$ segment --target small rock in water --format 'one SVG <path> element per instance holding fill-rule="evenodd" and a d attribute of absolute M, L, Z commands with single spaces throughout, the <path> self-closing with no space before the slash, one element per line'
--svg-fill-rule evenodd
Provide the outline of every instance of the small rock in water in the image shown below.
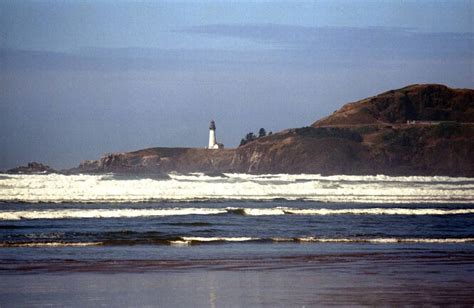
<path fill-rule="evenodd" d="M 47 165 L 46 165 L 36 162 L 32 162 L 25 166 L 20 166 L 6 171 L 6 173 L 13 174 L 43 174 L 56 173 L 58 172 Z"/>

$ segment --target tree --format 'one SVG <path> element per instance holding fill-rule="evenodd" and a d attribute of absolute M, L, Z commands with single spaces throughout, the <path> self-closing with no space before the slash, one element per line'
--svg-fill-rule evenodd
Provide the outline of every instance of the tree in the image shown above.
<path fill-rule="evenodd" d="M 242 138 L 239 146 L 242 146 L 246 144 L 251 141 L 255 140 L 256 138 L 256 137 L 253 132 L 248 132 L 250 133 L 246 134 L 245 138 Z"/>
<path fill-rule="evenodd" d="M 252 141 L 255 140 L 256 137 L 255 136 L 253 132 L 249 132 L 246 136 L 246 142 Z"/>
<path fill-rule="evenodd" d="M 267 136 L 266 130 L 263 128 L 262 128 L 259 130 L 258 137 L 252 132 L 247 133 L 245 137 L 241 139 L 239 147 L 240 146 L 242 146 L 246 144 L 259 138 Z M 269 135 L 272 133 L 270 132 L 268 135 Z"/>

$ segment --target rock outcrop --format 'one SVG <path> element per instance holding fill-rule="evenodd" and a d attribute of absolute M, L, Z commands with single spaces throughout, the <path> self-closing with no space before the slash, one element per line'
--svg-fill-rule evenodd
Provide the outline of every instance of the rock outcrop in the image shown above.
<path fill-rule="evenodd" d="M 22 166 L 11 169 L 6 171 L 6 173 L 13 174 L 42 174 L 57 173 L 57 171 L 46 165 L 36 162 L 32 162 L 27 164 L 27 166 Z"/>
<path fill-rule="evenodd" d="M 179 172 L 201 172 L 212 173 L 227 172 L 231 171 L 231 161 L 235 151 L 226 149 L 214 150 L 194 148 L 150 148 L 133 152 L 106 154 L 100 160 L 94 161 L 84 161 L 76 168 L 69 170 L 69 172 L 98 173 L 108 172 L 134 174 L 155 174 L 166 173 L 174 171 Z"/>

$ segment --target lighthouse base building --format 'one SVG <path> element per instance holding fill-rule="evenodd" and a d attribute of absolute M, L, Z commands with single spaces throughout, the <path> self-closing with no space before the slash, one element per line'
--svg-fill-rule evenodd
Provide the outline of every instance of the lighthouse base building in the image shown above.
<path fill-rule="evenodd" d="M 210 123 L 209 130 L 210 128 L 209 135 L 209 142 L 208 149 L 223 149 L 224 147 L 225 146 L 221 143 L 217 143 L 216 134 L 216 128 L 215 121 L 212 120 Z"/>

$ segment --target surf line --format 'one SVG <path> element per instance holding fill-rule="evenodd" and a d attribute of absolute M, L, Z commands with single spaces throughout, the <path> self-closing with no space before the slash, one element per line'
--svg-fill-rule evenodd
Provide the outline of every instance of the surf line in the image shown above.
<path fill-rule="evenodd" d="M 414 215 L 418 216 L 425 215 L 459 215 L 474 214 L 474 208 L 468 209 L 449 209 L 427 208 L 416 209 L 400 208 L 367 208 L 345 209 L 329 209 L 325 208 L 313 209 L 301 209 L 277 207 L 277 208 L 182 208 L 157 209 L 84 209 L 50 210 L 20 211 L 0 211 L 0 220 L 19 220 L 42 219 L 61 219 L 128 218 L 162 216 L 203 215 L 211 215 L 226 214 L 250 216 L 302 215 L 315 216 L 340 215 Z"/>

